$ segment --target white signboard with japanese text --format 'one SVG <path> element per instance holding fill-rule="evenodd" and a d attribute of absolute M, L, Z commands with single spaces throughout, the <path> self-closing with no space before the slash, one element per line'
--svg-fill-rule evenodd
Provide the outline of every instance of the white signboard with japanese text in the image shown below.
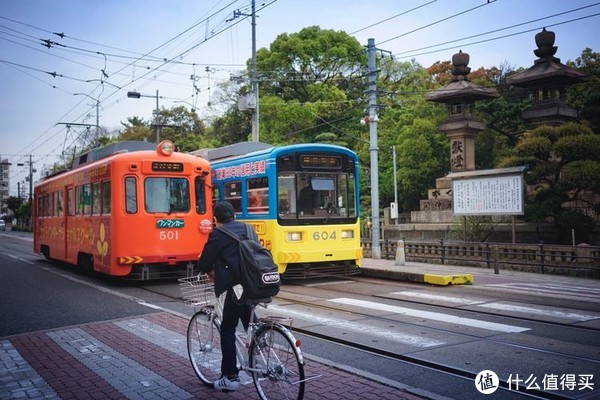
<path fill-rule="evenodd" d="M 463 179 L 452 179 L 452 199 L 453 211 L 455 215 L 522 215 L 524 212 L 523 208 L 524 198 L 524 189 L 522 173 L 517 175 L 502 175 L 478 177 Z"/>

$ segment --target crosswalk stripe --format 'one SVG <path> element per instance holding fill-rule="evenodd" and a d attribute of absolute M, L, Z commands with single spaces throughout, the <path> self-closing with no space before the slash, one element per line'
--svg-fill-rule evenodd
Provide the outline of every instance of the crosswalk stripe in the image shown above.
<path fill-rule="evenodd" d="M 445 342 L 429 338 L 426 338 L 421 335 L 414 335 L 403 333 L 397 331 L 387 330 L 376 327 L 371 324 L 368 325 L 362 324 L 358 321 L 350 321 L 329 317 L 323 317 L 319 316 L 314 313 L 309 313 L 292 309 L 288 307 L 273 305 L 269 305 L 268 310 L 287 317 L 332 327 L 338 328 L 381 338 L 395 342 L 398 342 L 418 347 L 430 347 L 443 345 Z"/>
<path fill-rule="evenodd" d="M 529 328 L 490 322 L 468 318 L 461 317 L 440 313 L 419 310 L 402 307 L 355 299 L 347 298 L 329 299 L 329 301 L 342 304 L 367 308 L 374 310 L 415 317 L 429 319 L 442 322 L 467 326 L 476 328 L 507 333 L 517 333 L 530 330 Z"/>
<path fill-rule="evenodd" d="M 401 291 L 399 292 L 392 292 L 391 295 L 395 295 L 412 297 L 421 299 L 426 300 L 430 300 L 443 302 L 447 302 L 456 304 L 469 305 L 473 305 L 478 304 L 484 302 L 484 300 L 478 300 L 470 299 L 462 297 L 454 297 L 434 294 L 422 292 Z"/>
<path fill-rule="evenodd" d="M 547 293 L 555 295 L 584 297 L 591 299 L 600 300 L 600 288 L 581 286 L 575 286 L 547 284 L 542 284 L 538 283 L 534 284 L 522 283 L 506 283 L 502 284 L 489 284 L 484 286 L 489 287 L 509 289 L 517 290 L 540 293 Z"/>
<path fill-rule="evenodd" d="M 481 304 L 477 306 L 480 307 L 498 310 L 523 313 L 539 315 L 575 320 L 581 322 L 600 318 L 600 314 L 584 314 L 576 312 L 563 310 L 546 308 L 546 309 L 523 306 L 498 302 L 492 302 L 494 303 Z"/>
<path fill-rule="evenodd" d="M 417 291 L 401 291 L 389 293 L 392 296 L 399 296 L 415 298 L 421 300 L 425 300 L 439 302 L 443 302 L 471 306 L 511 312 L 531 314 L 577 321 L 582 322 L 600 318 L 600 314 L 594 313 L 582 313 L 572 310 L 547 306 L 532 307 L 530 306 L 524 306 L 507 302 L 486 301 L 482 299 L 478 299 L 463 297 L 456 297 L 440 295 Z"/>

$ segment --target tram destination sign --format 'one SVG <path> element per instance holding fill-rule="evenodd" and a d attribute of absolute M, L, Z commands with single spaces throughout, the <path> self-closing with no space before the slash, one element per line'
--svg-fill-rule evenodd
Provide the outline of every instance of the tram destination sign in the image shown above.
<path fill-rule="evenodd" d="M 182 219 L 157 219 L 156 224 L 157 228 L 183 228 L 184 226 L 184 220 Z"/>
<path fill-rule="evenodd" d="M 508 168 L 450 173 L 447 177 L 452 178 L 452 206 L 454 215 L 524 215 L 524 187 L 523 174 L 525 167 Z"/>

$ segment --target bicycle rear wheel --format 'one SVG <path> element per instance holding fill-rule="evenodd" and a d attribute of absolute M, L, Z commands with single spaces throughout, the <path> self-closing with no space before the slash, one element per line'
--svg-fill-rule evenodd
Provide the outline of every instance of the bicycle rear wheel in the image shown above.
<path fill-rule="evenodd" d="M 285 328 L 279 326 L 263 325 L 258 330 L 249 350 L 249 362 L 255 387 L 261 399 L 291 399 L 300 400 L 304 397 L 305 384 L 304 365 L 300 353 L 292 337 Z"/>
<path fill-rule="evenodd" d="M 220 321 L 213 314 L 208 314 L 203 309 L 194 314 L 189 323 L 187 331 L 187 342 L 188 354 L 192 365 L 195 372 L 198 377 L 205 385 L 212 386 L 214 381 L 220 378 L 221 374 L 221 362 Z"/>

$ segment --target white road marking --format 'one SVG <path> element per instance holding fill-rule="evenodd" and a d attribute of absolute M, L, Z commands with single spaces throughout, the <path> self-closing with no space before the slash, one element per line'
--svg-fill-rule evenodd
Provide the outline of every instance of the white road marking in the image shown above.
<path fill-rule="evenodd" d="M 446 296 L 433 294 L 422 292 L 401 291 L 391 293 L 391 295 L 398 295 L 419 298 L 419 299 L 428 300 L 440 301 L 459 304 L 466 305 L 475 305 L 484 302 L 483 300 L 472 300 L 464 298 Z"/>
<path fill-rule="evenodd" d="M 15 256 L 11 254 L 5 253 L 1 253 L 9 257 L 25 263 L 33 265 L 34 263 L 25 259 Z"/>
<path fill-rule="evenodd" d="M 314 314 L 296 310 L 281 306 L 273 305 L 268 305 L 268 311 L 273 311 L 284 316 L 300 320 L 312 322 L 326 326 L 339 328 L 385 339 L 394 342 L 398 342 L 418 347 L 430 347 L 443 345 L 445 342 L 433 339 L 425 338 L 423 336 L 406 334 L 396 331 L 382 329 L 369 325 L 362 324 L 357 321 L 348 321 L 340 319 L 319 316 Z"/>
<path fill-rule="evenodd" d="M 517 333 L 530 330 L 529 328 L 490 322 L 468 318 L 454 316 L 446 314 L 425 311 L 396 306 L 361 300 L 348 298 L 329 299 L 329 301 L 337 303 L 367 308 L 380 311 L 421 318 L 429 319 L 442 322 L 467 326 L 482 329 L 507 333 Z"/>
<path fill-rule="evenodd" d="M 600 299 L 600 287 L 597 285 L 583 286 L 565 285 L 538 283 L 506 283 L 502 284 L 487 284 L 486 287 L 500 288 L 539 293 L 547 293 L 555 295 L 570 296 L 583 297 L 591 299 Z"/>
<path fill-rule="evenodd" d="M 582 313 L 567 309 L 554 307 L 549 307 L 542 306 L 538 307 L 524 306 L 516 304 L 512 304 L 507 302 L 486 302 L 481 299 L 472 299 L 461 297 L 454 297 L 415 291 L 401 291 L 389 293 L 392 295 L 396 295 L 420 299 L 464 305 L 511 312 L 532 314 L 578 321 L 582 322 L 596 319 L 600 319 L 600 314 L 592 313 Z"/>
<path fill-rule="evenodd" d="M 499 310 L 532 314 L 569 319 L 583 322 L 586 321 L 600 318 L 600 314 L 584 314 L 576 312 L 548 308 L 546 309 L 522 306 L 512 304 L 498 303 L 490 303 L 486 304 L 481 304 L 477 307 L 489 308 Z"/>

